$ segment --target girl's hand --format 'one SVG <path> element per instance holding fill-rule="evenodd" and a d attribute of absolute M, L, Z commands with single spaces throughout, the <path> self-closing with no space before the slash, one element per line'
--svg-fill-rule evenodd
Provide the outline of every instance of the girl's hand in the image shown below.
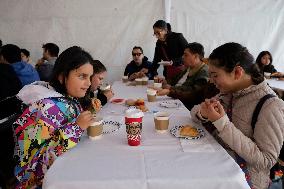
<path fill-rule="evenodd" d="M 94 120 L 94 118 L 90 111 L 83 111 L 77 118 L 76 123 L 79 127 L 80 125 L 80 128 L 84 130 L 88 128 Z"/>
<path fill-rule="evenodd" d="M 112 89 L 108 90 L 107 90 L 102 93 L 107 97 L 107 101 L 109 101 L 114 95 L 113 91 L 112 90 Z"/>

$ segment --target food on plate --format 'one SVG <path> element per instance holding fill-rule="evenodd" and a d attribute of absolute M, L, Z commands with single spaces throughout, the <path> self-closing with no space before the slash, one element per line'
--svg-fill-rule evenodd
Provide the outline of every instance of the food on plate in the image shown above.
<path fill-rule="evenodd" d="M 132 99 L 127 99 L 125 103 L 127 104 L 125 105 L 131 106 L 135 106 L 136 100 Z"/>
<path fill-rule="evenodd" d="M 125 100 L 123 99 L 113 99 L 111 102 L 115 104 L 121 103 Z"/>
<path fill-rule="evenodd" d="M 136 106 L 145 105 L 144 99 L 139 98 L 139 99 L 136 100 L 135 104 Z"/>
<path fill-rule="evenodd" d="M 134 106 L 144 112 L 147 112 L 148 110 L 148 109 L 145 105 L 144 99 L 140 98 L 136 100 L 132 99 L 127 99 L 125 103 L 126 103 L 126 105 L 130 106 Z"/>
<path fill-rule="evenodd" d="M 199 132 L 198 134 L 198 130 L 190 125 L 187 125 L 183 126 L 180 130 L 180 135 L 183 136 L 195 137 L 198 136 Z"/>
<path fill-rule="evenodd" d="M 148 108 L 144 105 L 138 105 L 140 106 L 137 106 L 135 107 L 139 109 L 143 112 L 147 112 L 148 110 Z"/>

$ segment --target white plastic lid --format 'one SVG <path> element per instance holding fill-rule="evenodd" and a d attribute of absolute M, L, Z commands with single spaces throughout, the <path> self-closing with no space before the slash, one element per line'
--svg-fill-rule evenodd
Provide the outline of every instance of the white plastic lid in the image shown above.
<path fill-rule="evenodd" d="M 96 117 L 95 120 L 90 126 L 95 126 L 99 125 L 103 123 L 103 119 L 100 117 Z"/>
<path fill-rule="evenodd" d="M 157 91 L 153 89 L 147 89 L 147 94 L 152 96 L 155 95 L 156 95 Z"/>
<path fill-rule="evenodd" d="M 165 112 L 158 112 L 154 114 L 155 119 L 160 120 L 168 120 L 169 118 L 169 113 Z"/>
<path fill-rule="evenodd" d="M 148 77 L 144 77 L 143 76 L 142 81 L 148 81 L 150 79 Z"/>
<path fill-rule="evenodd" d="M 135 81 L 142 81 L 142 78 L 136 78 Z"/>
<path fill-rule="evenodd" d="M 130 108 L 131 109 L 127 109 L 125 112 L 125 116 L 128 118 L 140 118 L 144 116 L 144 114 L 140 109 Z"/>

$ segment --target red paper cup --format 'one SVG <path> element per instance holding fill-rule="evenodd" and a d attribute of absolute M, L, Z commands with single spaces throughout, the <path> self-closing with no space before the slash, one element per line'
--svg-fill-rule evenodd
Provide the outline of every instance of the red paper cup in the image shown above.
<path fill-rule="evenodd" d="M 143 115 L 142 111 L 141 113 L 137 114 L 136 112 L 136 116 L 128 117 L 126 115 L 125 120 L 126 128 L 128 144 L 131 146 L 136 146 L 140 145 L 141 141 L 142 123 L 142 121 Z M 142 115 L 142 116 L 138 117 L 137 117 L 138 114 Z M 137 111 L 141 111 L 139 110 L 138 110 Z M 133 110 L 135 111 L 137 110 Z"/>

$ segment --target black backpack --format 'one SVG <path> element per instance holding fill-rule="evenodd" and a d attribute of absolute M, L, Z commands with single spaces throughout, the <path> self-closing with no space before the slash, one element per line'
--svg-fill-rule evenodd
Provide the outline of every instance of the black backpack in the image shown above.
<path fill-rule="evenodd" d="M 266 100 L 270 99 L 268 98 L 276 97 L 276 96 L 271 94 L 267 94 L 261 98 L 256 106 L 256 107 L 253 113 L 251 125 L 253 130 L 254 131 L 258 116 L 261 109 Z M 279 179 L 278 173 L 283 170 L 283 168 L 278 162 L 271 168 L 270 172 L 270 176 L 271 180 Z M 283 146 L 282 146 L 278 159 L 282 160 L 283 162 L 284 158 L 284 151 Z"/>

